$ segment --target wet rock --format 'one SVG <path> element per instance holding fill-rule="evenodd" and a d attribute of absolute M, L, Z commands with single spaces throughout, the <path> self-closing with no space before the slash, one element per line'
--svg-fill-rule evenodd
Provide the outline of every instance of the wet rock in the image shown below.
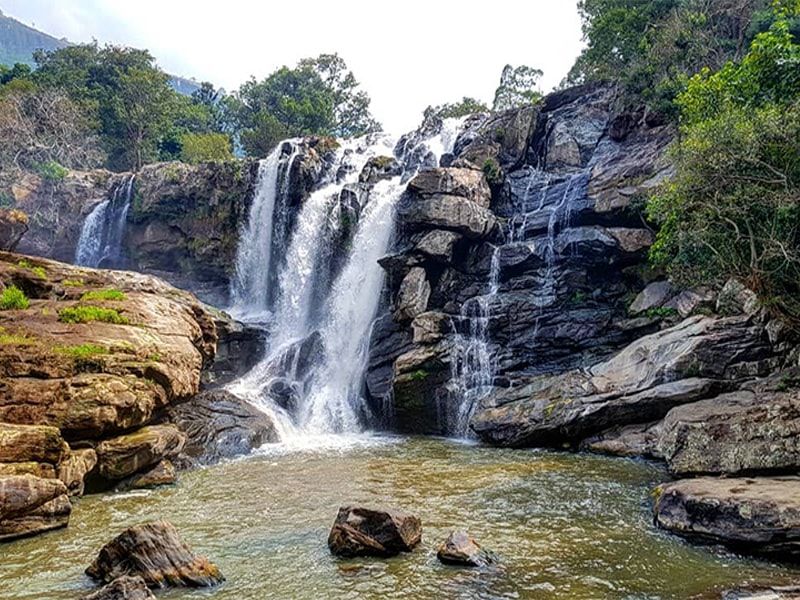
<path fill-rule="evenodd" d="M 729 479 L 702 478 L 679 481 L 663 485 L 656 490 L 655 519 L 659 527 L 696 541 L 725 544 L 738 551 L 768 555 L 776 560 L 795 561 L 800 560 L 800 478 L 787 478 Z"/>
<path fill-rule="evenodd" d="M 224 313 L 214 313 L 216 318 L 215 323 L 219 338 L 213 363 L 204 368 L 202 375 L 204 385 L 218 387 L 231 382 L 249 372 L 259 361 L 264 355 L 266 344 L 265 332 L 260 328 L 246 325 L 234 320 Z"/>
<path fill-rule="evenodd" d="M 0 541 L 7 541 L 67 526 L 72 507 L 67 494 L 67 487 L 59 479 L 45 479 L 29 475 L 0 475 Z"/>
<path fill-rule="evenodd" d="M 156 597 L 152 594 L 143 578 L 139 577 L 123 576 L 117 578 L 99 590 L 90 594 L 83 596 L 81 600 L 155 600 Z"/>
<path fill-rule="evenodd" d="M 458 196 L 472 201 L 485 208 L 489 207 L 491 200 L 491 191 L 487 183 L 483 172 L 478 170 L 461 168 L 439 168 L 423 171 L 410 181 L 408 185 L 408 191 L 422 197 L 432 197 L 438 195 Z"/>
<path fill-rule="evenodd" d="M 117 481 L 147 470 L 166 458 L 174 457 L 182 451 L 186 442 L 186 436 L 173 425 L 155 425 L 142 428 L 132 433 L 103 441 L 97 445 L 96 449 L 98 460 L 98 472 L 100 476 L 109 481 Z"/>
<path fill-rule="evenodd" d="M 661 431 L 661 421 L 653 423 L 637 424 L 612 428 L 589 438 L 581 442 L 581 449 L 591 452 L 613 456 L 632 457 L 659 458 L 658 443 Z"/>
<path fill-rule="evenodd" d="M 760 303 L 756 294 L 742 283 L 735 279 L 731 279 L 726 282 L 717 299 L 716 310 L 719 314 L 729 316 L 741 314 L 752 315 L 756 313 L 760 307 Z"/>
<path fill-rule="evenodd" d="M 85 480 L 86 476 L 93 470 L 97 463 L 97 455 L 94 449 L 85 449 L 71 450 L 67 458 L 58 466 L 58 478 L 66 485 L 70 496 L 80 496 L 84 494 Z"/>
<path fill-rule="evenodd" d="M 369 185 L 373 185 L 379 181 L 402 175 L 402 167 L 394 157 L 384 156 L 378 156 L 370 159 L 366 164 L 359 175 L 359 183 Z"/>
<path fill-rule="evenodd" d="M 402 209 L 402 218 L 404 223 L 413 229 L 444 229 L 453 231 L 472 239 L 489 237 L 497 230 L 498 223 L 493 213 L 477 204 L 460 197 L 448 195 L 436 195 L 428 198 L 416 199 Z"/>
<path fill-rule="evenodd" d="M 29 228 L 29 220 L 27 214 L 22 211 L 14 209 L 0 209 L 0 250 L 5 251 L 14 251 Z"/>
<path fill-rule="evenodd" d="M 395 320 L 400 322 L 412 320 L 426 311 L 431 291 L 431 286 L 427 279 L 425 270 L 416 266 L 410 270 L 403 280 L 397 295 L 395 306 Z"/>
<path fill-rule="evenodd" d="M 639 294 L 631 305 L 629 311 L 633 316 L 662 306 L 674 296 L 674 289 L 672 285 L 669 281 L 659 281 L 650 284 Z"/>
<path fill-rule="evenodd" d="M 201 464 L 212 464 L 224 458 L 231 458 L 245 454 L 267 443 L 280 441 L 272 420 L 268 416 L 240 398 L 224 390 L 211 390 L 200 394 L 187 403 L 171 407 L 168 414 L 169 420 L 185 433 L 188 439 L 185 449 L 186 454 Z"/>
<path fill-rule="evenodd" d="M 722 600 L 800 600 L 800 586 L 775 586 L 770 588 L 742 590 L 731 590 L 722 593 Z"/>
<path fill-rule="evenodd" d="M 122 576 L 140 576 L 150 588 L 160 588 L 170 586 L 197 587 L 208 587 L 221 583 L 224 578 L 219 568 L 205 557 L 196 555 L 181 539 L 175 527 L 166 521 L 159 521 L 134 526 L 124 531 L 101 549 L 97 557 L 86 570 L 87 575 L 98 581 L 110 582 Z"/>
<path fill-rule="evenodd" d="M 122 486 L 125 489 L 147 489 L 161 486 L 174 484 L 177 480 L 177 473 L 175 467 L 170 460 L 164 459 L 159 462 L 155 467 L 148 471 L 139 475 L 135 475 L 131 480 Z"/>
<path fill-rule="evenodd" d="M 486 567 L 496 563 L 497 559 L 494 553 L 483 548 L 470 536 L 464 531 L 455 531 L 449 535 L 447 539 L 441 544 L 437 552 L 437 557 L 439 561 L 445 564 L 470 567 Z"/>
<path fill-rule="evenodd" d="M 335 555 L 345 557 L 368 556 L 390 557 L 403 552 L 409 552 L 421 542 L 422 526 L 418 517 L 399 511 L 383 511 L 350 506 L 340 508 L 328 539 L 329 550 Z"/>
<path fill-rule="evenodd" d="M 671 472 L 678 476 L 705 474 L 734 474 L 765 472 L 800 472 L 800 396 L 795 392 L 764 392 L 756 388 L 742 390 L 672 409 L 665 418 L 658 444 L 659 452 L 665 459 Z"/>

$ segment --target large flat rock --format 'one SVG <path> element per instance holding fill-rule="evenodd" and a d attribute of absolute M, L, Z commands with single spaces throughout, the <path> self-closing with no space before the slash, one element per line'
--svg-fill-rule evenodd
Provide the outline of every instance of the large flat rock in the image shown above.
<path fill-rule="evenodd" d="M 654 510 L 656 523 L 660 527 L 693 540 L 709 543 L 723 543 L 737 550 L 753 553 L 767 554 L 776 559 L 791 561 L 800 560 L 800 477 L 783 477 L 785 478 L 729 479 L 703 478 L 684 480 L 666 484 L 657 489 Z"/>
<path fill-rule="evenodd" d="M 54 529 L 65 527 L 68 523 L 72 507 L 67 494 L 67 487 L 59 479 L 46 479 L 28 475 L 0 476 L 0 542 L 33 535 Z"/>

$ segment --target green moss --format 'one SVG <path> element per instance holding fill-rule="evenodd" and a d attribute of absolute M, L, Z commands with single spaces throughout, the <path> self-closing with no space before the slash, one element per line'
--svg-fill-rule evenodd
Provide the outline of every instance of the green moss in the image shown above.
<path fill-rule="evenodd" d="M 89 343 L 85 344 L 70 346 L 59 346 L 55 347 L 55 352 L 79 359 L 84 359 L 107 353 L 107 348 Z"/>
<path fill-rule="evenodd" d="M 4 328 L 0 328 L 0 345 L 27 346 L 36 345 L 36 338 L 25 333 L 14 333 L 6 332 Z"/>
<path fill-rule="evenodd" d="M 502 169 L 496 159 L 492 158 L 488 158 L 484 163 L 483 167 L 483 171 L 487 181 L 489 184 L 494 186 L 499 185 L 503 182 L 504 177 Z"/>
<path fill-rule="evenodd" d="M 156 352 L 157 353 L 153 353 L 148 356 L 148 360 L 152 362 L 161 362 L 162 358 L 160 354 Z"/>
<path fill-rule="evenodd" d="M 429 374 L 426 370 L 420 369 L 410 374 L 410 378 L 414 381 L 423 381 L 428 378 Z"/>
<path fill-rule="evenodd" d="M 83 279 L 66 279 L 61 282 L 64 287 L 82 287 L 86 285 Z"/>
<path fill-rule="evenodd" d="M 124 325 L 129 323 L 128 319 L 120 314 L 117 310 L 90 305 L 84 305 L 65 308 L 59 311 L 59 319 L 61 322 L 74 324 L 81 323 L 101 322 Z"/>
<path fill-rule="evenodd" d="M 781 392 L 785 392 L 794 389 L 800 388 L 800 376 L 792 375 L 784 375 L 777 386 L 777 390 Z"/>
<path fill-rule="evenodd" d="M 115 289 L 107 289 L 103 290 L 95 290 L 84 293 L 81 298 L 82 301 L 122 301 L 126 299 L 126 295 L 122 291 Z"/>
<path fill-rule="evenodd" d="M 582 291 L 577 291 L 571 296 L 570 303 L 573 304 L 580 305 L 585 303 L 588 299 L 588 294 Z"/>
<path fill-rule="evenodd" d="M 26 310 L 29 306 L 29 301 L 24 292 L 20 289 L 13 285 L 11 285 L 3 290 L 0 294 L 0 310 Z"/>
<path fill-rule="evenodd" d="M 654 318 L 665 319 L 674 317 L 679 315 L 677 310 L 673 308 L 667 307 L 655 307 L 657 308 L 652 308 L 645 311 L 644 316 L 648 318 Z"/>
<path fill-rule="evenodd" d="M 28 261 L 24 259 L 17 262 L 17 266 L 31 271 L 38 277 L 42 279 L 47 279 L 47 273 L 45 269 L 40 266 L 34 266 Z"/>

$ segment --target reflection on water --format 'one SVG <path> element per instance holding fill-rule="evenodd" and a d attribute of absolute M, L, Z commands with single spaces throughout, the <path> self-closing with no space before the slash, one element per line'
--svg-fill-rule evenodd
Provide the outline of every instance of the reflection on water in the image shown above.
<path fill-rule="evenodd" d="M 4 599 L 75 599 L 92 585 L 82 572 L 103 544 L 128 525 L 156 518 L 172 520 L 192 547 L 218 563 L 229 580 L 214 590 L 177 590 L 158 594 L 160 598 L 233 600 L 294 599 L 499 599 L 683 599 L 746 583 L 783 583 L 800 578 L 800 572 L 739 558 L 718 550 L 695 548 L 652 528 L 648 490 L 666 476 L 659 466 L 627 460 L 536 451 L 498 450 L 434 439 L 382 439 L 345 444 L 328 440 L 318 449 L 273 448 L 251 458 L 184 474 L 178 486 L 155 491 L 86 497 L 77 502 L 70 526 L 65 530 L 0 546 L 0 596 Z M 400 507 L 419 514 L 424 524 L 423 545 L 414 553 L 389 560 L 337 560 L 329 555 L 325 540 L 339 505 L 349 503 Z M 442 566 L 435 560 L 436 545 L 454 528 L 466 528 L 480 541 L 501 555 L 504 572 L 483 573 Z"/>

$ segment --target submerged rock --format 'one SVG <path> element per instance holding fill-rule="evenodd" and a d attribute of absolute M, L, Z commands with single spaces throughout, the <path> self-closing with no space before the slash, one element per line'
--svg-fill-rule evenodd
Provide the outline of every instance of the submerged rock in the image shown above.
<path fill-rule="evenodd" d="M 30 475 L 0 475 L 0 541 L 9 541 L 17 538 L 24 537 L 67 526 L 72 508 L 68 496 L 68 491 L 64 483 L 57 479 L 46 479 Z"/>
<path fill-rule="evenodd" d="M 736 550 L 752 553 L 766 554 L 775 559 L 790 561 L 800 561 L 800 477 L 784 477 L 786 478 L 730 479 L 700 478 L 669 483 L 657 488 L 654 510 L 656 523 L 659 527 L 696 541 L 725 544 Z"/>
<path fill-rule="evenodd" d="M 329 550 L 335 555 L 345 557 L 368 556 L 390 557 L 403 552 L 409 552 L 420 543 L 422 534 L 421 521 L 415 516 L 399 511 L 383 511 L 349 506 L 340 508 L 328 539 Z"/>
<path fill-rule="evenodd" d="M 175 467 L 170 460 L 164 459 L 147 472 L 134 476 L 122 487 L 133 489 L 144 489 L 173 484 L 177 481 L 177 473 Z"/>
<path fill-rule="evenodd" d="M 441 544 L 437 552 L 437 556 L 438 560 L 445 564 L 472 567 L 485 567 L 497 563 L 497 557 L 490 551 L 483 548 L 475 540 L 464 531 L 455 531 L 449 535 L 447 539 Z"/>
<path fill-rule="evenodd" d="M 99 590 L 82 597 L 82 600 L 156 600 L 156 598 L 151 592 L 147 586 L 145 581 L 140 577 L 123 576 L 114 580 Z"/>
<path fill-rule="evenodd" d="M 140 576 L 150 588 L 160 588 L 168 586 L 207 587 L 221 583 L 225 579 L 218 567 L 206 558 L 195 554 L 181 539 L 175 527 L 166 521 L 158 521 L 135 526 L 126 530 L 102 548 L 94 561 L 86 570 L 87 575 L 97 580 L 109 582 L 123 576 Z"/>

